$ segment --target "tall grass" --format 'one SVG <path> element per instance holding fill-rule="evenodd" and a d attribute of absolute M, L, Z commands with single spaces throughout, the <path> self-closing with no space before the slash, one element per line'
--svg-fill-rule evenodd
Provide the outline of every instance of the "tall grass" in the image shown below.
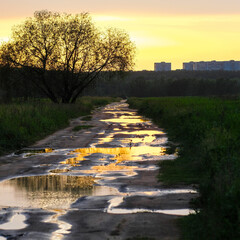
<path fill-rule="evenodd" d="M 170 141 L 178 144 L 179 148 L 179 157 L 174 161 L 165 161 L 160 164 L 161 168 L 159 178 L 167 183 L 198 183 L 200 195 L 199 199 L 193 203 L 198 213 L 187 217 L 180 222 L 183 227 L 183 239 L 207 239 L 216 240 L 225 239 L 227 240 L 240 239 L 240 100 L 236 99 L 202 98 L 186 97 L 184 98 L 153 98 L 141 99 L 133 98 L 129 99 L 130 106 L 138 109 L 140 113 L 152 118 L 160 126 L 165 128 L 169 136 Z"/>
<path fill-rule="evenodd" d="M 15 150 L 28 145 L 41 138 L 55 131 L 68 125 L 69 119 L 75 118 L 81 116 L 90 114 L 94 107 L 104 105 L 112 101 L 112 98 L 88 97 L 83 97 L 75 104 L 54 104 L 46 100 L 23 102 L 17 100 L 13 103 L 7 104 L 0 104 L 0 154 L 6 153 L 10 151 Z"/>

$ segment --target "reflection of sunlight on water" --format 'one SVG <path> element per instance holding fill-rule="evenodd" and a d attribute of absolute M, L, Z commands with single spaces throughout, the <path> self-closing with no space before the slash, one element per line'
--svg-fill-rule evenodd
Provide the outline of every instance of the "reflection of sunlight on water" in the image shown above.
<path fill-rule="evenodd" d="M 125 197 L 121 196 L 116 196 L 118 197 L 114 197 L 107 202 L 109 202 L 109 206 L 108 207 L 105 211 L 107 212 L 113 210 L 111 209 L 118 206 L 123 202 L 123 198 Z"/>
<path fill-rule="evenodd" d="M 194 211 L 189 209 L 175 209 L 167 210 L 169 209 L 163 210 L 157 210 L 143 209 L 139 208 L 133 209 L 115 208 L 110 208 L 112 209 L 107 209 L 108 214 L 109 213 L 116 214 L 125 214 L 142 213 L 159 213 L 171 215 L 186 216 L 192 213 L 194 213 Z"/>
<path fill-rule="evenodd" d="M 69 153 L 76 155 L 73 157 L 61 162 L 61 164 L 71 165 L 73 167 L 79 166 L 79 162 L 94 159 L 94 161 L 104 161 L 101 165 L 94 164 L 91 168 L 82 170 L 82 173 L 89 174 L 98 174 L 104 172 L 122 172 L 126 172 L 123 174 L 131 176 L 136 175 L 136 170 L 141 169 L 136 166 L 127 166 L 123 164 L 130 161 L 155 160 L 154 156 L 159 157 L 165 155 L 165 149 L 161 144 L 150 145 L 158 139 L 158 135 L 162 138 L 166 133 L 152 127 L 150 120 L 145 120 L 140 116 L 136 115 L 136 112 L 123 111 L 119 110 L 119 106 L 127 106 L 126 103 L 118 105 L 118 108 L 108 109 L 104 112 L 107 114 L 112 114 L 114 118 L 101 120 L 110 123 L 114 123 L 112 126 L 112 131 L 103 131 L 98 134 L 97 142 L 91 145 L 93 147 L 76 149 Z M 97 147 L 97 145 L 112 144 L 113 142 L 122 147 Z M 127 125 L 128 123 L 129 128 L 124 130 L 121 128 Z M 166 137 L 164 142 L 162 139 L 161 143 L 166 143 Z M 118 124 L 120 124 L 120 128 Z"/>
<path fill-rule="evenodd" d="M 105 166 L 93 166 L 92 169 L 98 171 L 96 172 L 111 171 L 127 171 L 135 169 L 137 169 L 137 167 L 135 166 L 131 166 L 117 165 L 116 163 L 113 163 L 109 164 Z"/>
<path fill-rule="evenodd" d="M 72 227 L 69 223 L 59 220 L 59 218 L 67 213 L 67 211 L 62 209 L 55 209 L 51 211 L 55 213 L 55 214 L 51 216 L 46 220 L 45 221 L 46 223 L 50 222 L 49 223 L 57 224 L 58 226 L 58 230 L 57 230 L 51 234 L 51 240 L 59 240 L 63 239 L 64 235 L 62 234 L 69 234 Z"/>
<path fill-rule="evenodd" d="M 97 147 L 81 148 L 73 150 L 63 149 L 53 150 L 49 148 L 44 149 L 37 153 L 45 154 L 48 153 L 61 155 L 65 156 L 70 154 L 69 158 L 61 162 L 60 165 L 51 170 L 54 175 L 36 176 L 17 178 L 0 182 L 0 206 L 32 208 L 41 208 L 56 213 L 44 221 L 57 224 L 59 229 L 52 233 L 51 240 L 60 240 L 64 238 L 64 234 L 69 234 L 72 226 L 66 222 L 58 219 L 62 216 L 65 215 L 75 201 L 84 196 L 107 196 L 108 201 L 111 195 L 111 199 L 106 207 L 106 213 L 124 214 L 128 214 L 140 212 L 161 213 L 179 215 L 188 215 L 190 210 L 186 209 L 171 210 L 129 209 L 118 208 L 125 198 L 135 196 L 157 197 L 168 194 L 181 193 L 188 193 L 192 190 L 183 189 L 177 190 L 163 190 L 146 188 L 146 192 L 141 186 L 137 189 L 128 184 L 123 192 L 119 192 L 117 188 L 105 186 L 96 186 L 95 183 L 102 184 L 117 184 L 117 186 L 121 186 L 117 180 L 119 177 L 127 178 L 138 174 L 138 170 L 145 171 L 149 171 L 159 169 L 154 165 L 148 165 L 139 161 L 157 160 L 162 159 L 161 156 L 167 156 L 165 153 L 166 148 L 162 146 L 167 142 L 166 134 L 152 125 L 151 121 L 143 119 L 141 116 L 136 115 L 136 111 L 121 110 L 121 108 L 127 107 L 127 104 L 123 103 L 115 106 L 105 108 L 104 113 L 111 114 L 110 119 L 101 120 L 107 124 L 105 129 L 98 133 L 91 146 Z M 25 224 L 24 229 L 27 225 L 24 222 L 26 218 L 22 213 L 20 217 L 14 215 L 21 223 Z M 79 174 L 96 176 L 94 177 L 80 177 Z M 74 174 L 77 176 L 72 176 L 68 174 Z M 116 147 L 107 147 L 109 146 L 118 146 Z"/>
<path fill-rule="evenodd" d="M 81 166 L 78 164 L 80 161 L 84 161 L 85 159 L 84 157 L 88 155 L 82 156 L 84 155 L 78 155 L 77 157 L 71 158 L 65 160 L 60 162 L 62 164 L 70 165 L 74 167 L 77 166 Z"/>
<path fill-rule="evenodd" d="M 136 116 L 132 115 L 131 116 L 127 115 L 122 115 L 118 118 L 121 119 L 140 119 L 144 122 L 145 121 L 147 120 L 145 120 L 140 116 L 134 115 Z M 121 122 L 121 121 L 122 120 L 118 121 Z"/>
<path fill-rule="evenodd" d="M 189 194 L 189 193 L 193 194 L 197 193 L 197 191 L 192 189 L 166 189 L 162 190 L 156 189 L 153 191 L 140 191 L 136 192 L 134 191 L 129 193 L 129 196 L 144 196 L 142 195 L 149 196 L 161 196 L 171 194 L 181 194 L 185 193 Z"/>
<path fill-rule="evenodd" d="M 81 161 L 88 160 L 85 158 L 95 154 L 101 154 L 99 155 L 94 155 L 94 159 L 101 161 L 108 161 L 107 163 L 100 165 L 95 165 L 90 168 L 94 171 L 85 170 L 84 173 L 95 174 L 100 172 L 115 171 L 125 171 L 127 175 L 136 175 L 132 172 L 140 169 L 136 166 L 128 166 L 124 165 L 125 162 L 134 161 L 139 161 L 143 160 L 143 156 L 157 156 L 157 157 L 165 155 L 165 148 L 156 146 L 157 147 L 146 145 L 142 145 L 144 146 L 134 147 L 136 146 L 130 147 L 104 148 L 99 148 L 95 147 L 89 148 L 82 148 L 74 150 L 72 154 L 76 153 L 76 157 L 72 158 L 66 160 L 61 162 L 61 164 L 68 164 L 72 166 L 76 166 Z"/>
<path fill-rule="evenodd" d="M 139 123 L 146 122 L 146 120 L 139 118 L 114 118 L 110 119 L 106 119 L 100 120 L 104 122 L 115 123 L 121 123 L 134 124 Z"/>
<path fill-rule="evenodd" d="M 77 149 L 73 152 L 71 153 L 77 153 L 77 157 L 68 159 L 60 163 L 65 164 L 76 164 L 80 161 L 86 160 L 85 156 L 86 157 L 91 155 L 97 153 L 103 154 L 105 156 L 101 156 L 100 159 L 106 159 L 106 155 L 113 155 L 110 160 L 114 160 L 118 163 L 125 161 L 137 161 L 142 159 L 142 155 L 146 155 L 147 154 L 161 156 L 165 154 L 165 152 L 166 148 L 162 147 L 145 145 L 141 146 L 137 147 L 132 146 L 134 147 L 103 148 L 94 148 L 96 147 L 89 148 L 85 148 Z"/>
<path fill-rule="evenodd" d="M 18 154 L 22 154 L 23 152 L 23 158 L 25 158 L 40 154 L 52 153 L 55 151 L 51 148 L 47 148 L 43 149 L 32 149 L 20 151 L 22 150 L 18 151 L 21 152 Z"/>

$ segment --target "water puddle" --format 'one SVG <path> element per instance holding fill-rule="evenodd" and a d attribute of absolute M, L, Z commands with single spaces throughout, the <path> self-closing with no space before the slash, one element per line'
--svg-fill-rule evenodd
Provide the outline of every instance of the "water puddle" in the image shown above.
<path fill-rule="evenodd" d="M 102 148 L 94 147 L 77 149 L 71 152 L 75 157 L 67 159 L 61 162 L 61 164 L 66 165 L 77 168 L 78 167 L 80 173 L 86 174 L 87 173 L 97 177 L 101 173 L 107 174 L 111 174 L 111 172 L 117 172 L 129 176 L 133 176 L 137 174 L 136 171 L 143 170 L 143 168 L 134 163 L 135 162 L 150 160 L 159 160 L 160 156 L 165 156 L 165 147 L 143 146 L 137 147 L 128 147 Z M 156 165 L 155 167 L 151 166 L 152 171 L 157 169 Z M 84 162 L 88 162 L 84 166 Z"/>
<path fill-rule="evenodd" d="M 23 155 L 24 158 L 39 154 L 52 153 L 55 151 L 51 148 L 35 149 L 29 148 L 24 149 L 20 150 L 15 153 L 17 155 Z"/>
<path fill-rule="evenodd" d="M 196 194 L 197 192 L 196 190 L 190 189 L 165 189 L 161 190 L 157 189 L 153 189 L 152 191 L 147 190 L 143 191 L 139 191 L 128 189 L 129 194 L 127 195 L 132 196 L 162 196 L 170 194 L 185 194 L 183 193 L 190 194 Z"/>
<path fill-rule="evenodd" d="M 42 176 L 35 176 L 16 178 L 0 182 L 0 206 L 28 208 L 42 208 L 50 211 L 56 213 L 44 221 L 58 225 L 58 230 L 52 233 L 51 238 L 53 240 L 59 240 L 63 238 L 64 234 L 68 234 L 72 226 L 67 222 L 59 220 L 60 217 L 66 214 L 72 203 L 73 203 L 78 199 L 84 196 L 97 196 L 118 195 L 119 191 L 115 188 L 104 186 L 98 186 L 94 185 L 95 179 L 89 176 L 85 177 L 62 175 L 46 175 Z M 0 225 L 0 229 L 5 230 L 18 230 L 26 228 L 28 224 L 25 224 L 26 218 L 27 217 L 20 212 L 16 212 L 8 222 Z"/>
<path fill-rule="evenodd" d="M 138 161 L 145 160 L 143 157 L 147 155 L 152 156 L 160 156 L 158 157 L 165 155 L 166 148 L 164 147 L 145 146 L 142 146 L 138 147 L 131 147 L 109 148 L 97 148 L 99 147 L 86 148 L 76 149 L 76 150 L 72 152 L 72 154 L 76 153 L 76 157 L 67 159 L 67 160 L 60 162 L 63 164 L 67 164 L 74 165 L 79 163 L 82 161 L 88 160 L 87 156 L 88 157 L 94 154 L 96 154 L 94 156 L 95 160 L 104 160 L 109 159 L 118 163 L 126 161 Z M 96 153 L 100 154 L 97 157 Z"/>
<path fill-rule="evenodd" d="M 64 209 L 69 208 L 70 205 L 79 198 L 83 196 L 93 196 L 105 191 L 105 193 L 111 195 L 113 191 L 111 188 L 103 186 L 94 186 L 95 178 L 89 176 L 85 177 L 62 175 L 44 175 L 42 176 L 35 176 L 16 178 L 0 182 L 0 206 L 33 208 L 56 209 L 54 208 Z"/>
<path fill-rule="evenodd" d="M 52 169 L 54 170 L 50 170 L 49 172 L 54 173 L 65 173 L 71 171 L 70 169 Z"/>
<path fill-rule="evenodd" d="M 144 120 L 140 118 L 113 118 L 111 119 L 102 120 L 100 121 L 111 123 L 120 123 L 133 124 L 142 123 L 146 121 L 147 120 Z"/>
<path fill-rule="evenodd" d="M 124 208 L 118 207 L 127 199 L 125 198 L 136 196 L 146 196 L 158 197 L 171 194 L 188 193 L 194 194 L 197 193 L 195 190 L 189 189 L 173 189 L 171 190 L 159 190 L 153 191 L 133 192 L 130 193 L 128 191 L 127 194 L 122 194 L 122 196 L 117 196 L 112 198 L 108 201 L 109 205 L 108 206 L 105 210 L 105 212 L 112 214 L 123 214 L 144 213 L 159 213 L 163 214 L 174 215 L 185 216 L 195 212 L 195 211 L 188 208 L 178 209 L 157 209 L 137 208 Z"/>
<path fill-rule="evenodd" d="M 72 226 L 68 223 L 60 220 L 60 217 L 66 214 L 71 207 L 72 204 L 82 197 L 99 196 L 107 196 L 106 200 L 111 196 L 105 211 L 112 214 L 129 214 L 142 212 L 170 214 L 177 215 L 189 215 L 190 209 L 177 209 L 171 210 L 136 208 L 121 208 L 121 204 L 129 197 L 140 196 L 157 198 L 167 194 L 196 193 L 190 189 L 162 190 L 141 186 L 137 187 L 131 184 L 121 187 L 121 179 L 135 177 L 142 171 L 148 172 L 157 170 L 158 166 L 150 161 L 168 160 L 175 159 L 175 155 L 166 153 L 166 144 L 168 140 L 164 132 L 153 126 L 152 122 L 137 115 L 136 111 L 129 110 L 126 103 L 108 105 L 103 112 L 110 117 L 101 121 L 107 124 L 105 128 L 99 131 L 89 147 L 74 149 L 54 149 L 49 148 L 41 149 L 27 149 L 20 153 L 25 158 L 39 154 L 43 155 L 47 154 L 64 156 L 65 160 L 53 165 L 51 162 L 42 164 L 35 166 L 37 168 L 48 167 L 48 175 L 30 176 L 14 178 L 0 182 L 0 206 L 4 207 L 33 208 L 37 209 L 41 208 L 54 213 L 44 221 L 47 222 L 57 224 L 58 230 L 52 233 L 51 239 L 58 240 L 63 239 L 64 235 L 70 233 Z M 0 225 L 0 229 L 22 229 L 26 227 L 26 216 L 20 212 L 13 215 L 9 222 Z"/>
<path fill-rule="evenodd" d="M 158 213 L 171 215 L 186 216 L 192 213 L 194 213 L 195 212 L 189 209 L 179 209 L 163 210 L 159 210 L 141 209 L 137 208 L 135 209 L 131 209 L 117 208 L 107 209 L 107 213 L 116 214 L 126 214 L 143 213 Z"/>
<path fill-rule="evenodd" d="M 65 234 L 69 234 L 72 227 L 72 225 L 64 221 L 59 220 L 59 218 L 67 213 L 67 211 L 62 209 L 55 209 L 51 211 L 54 213 L 56 213 L 50 217 L 46 220 L 43 222 L 56 224 L 58 225 L 58 229 L 54 232 L 51 235 L 51 240 L 59 240 L 63 239 L 64 235 Z"/>
<path fill-rule="evenodd" d="M 0 229 L 5 230 L 18 230 L 23 229 L 28 226 L 27 225 L 25 222 L 27 219 L 25 215 L 20 211 L 16 212 L 15 212 L 11 218 L 10 218 L 8 222 L 1 224 L 0 225 Z"/>

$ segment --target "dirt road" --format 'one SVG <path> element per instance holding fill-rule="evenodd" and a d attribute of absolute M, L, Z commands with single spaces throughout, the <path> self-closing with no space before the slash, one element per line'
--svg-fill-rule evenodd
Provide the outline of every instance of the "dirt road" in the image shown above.
<path fill-rule="evenodd" d="M 137 115 L 136 111 L 129 109 L 127 104 L 123 101 L 119 103 L 113 103 L 94 112 L 91 120 L 86 122 L 80 118 L 72 121 L 69 127 L 52 135 L 19 153 L 1 157 L 0 162 L 0 240 L 5 239 L 79 239 L 83 240 L 96 239 L 134 239 L 146 237 L 153 239 L 178 239 L 179 233 L 175 220 L 180 216 L 189 214 L 189 200 L 197 195 L 192 188 L 167 188 L 157 181 L 158 168 L 157 161 L 170 161 L 176 157 L 175 155 L 166 155 L 165 150 L 168 139 L 165 133 L 150 121 Z M 88 129 L 73 131 L 74 127 L 80 125 L 89 125 Z"/>

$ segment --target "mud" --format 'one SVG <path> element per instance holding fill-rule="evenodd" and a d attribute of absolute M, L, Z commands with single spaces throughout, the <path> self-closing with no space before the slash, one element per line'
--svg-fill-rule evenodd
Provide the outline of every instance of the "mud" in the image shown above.
<path fill-rule="evenodd" d="M 93 112 L 91 120 L 87 124 L 92 128 L 73 131 L 76 126 L 84 126 L 87 122 L 81 118 L 72 120 L 69 127 L 58 132 L 17 153 L 1 157 L 0 174 L 0 239 L 112 239 L 125 239 L 133 237 L 150 237 L 154 239 L 178 239 L 179 232 L 175 222 L 180 216 L 189 214 L 191 210 L 189 204 L 190 200 L 198 195 L 192 187 L 177 187 L 170 189 L 165 187 L 162 183 L 157 181 L 157 176 L 159 172 L 158 161 L 170 161 L 176 158 L 176 154 L 167 154 L 167 137 L 163 130 L 158 128 L 149 120 L 137 115 L 136 111 L 128 108 L 125 102 L 110 104 Z"/>

